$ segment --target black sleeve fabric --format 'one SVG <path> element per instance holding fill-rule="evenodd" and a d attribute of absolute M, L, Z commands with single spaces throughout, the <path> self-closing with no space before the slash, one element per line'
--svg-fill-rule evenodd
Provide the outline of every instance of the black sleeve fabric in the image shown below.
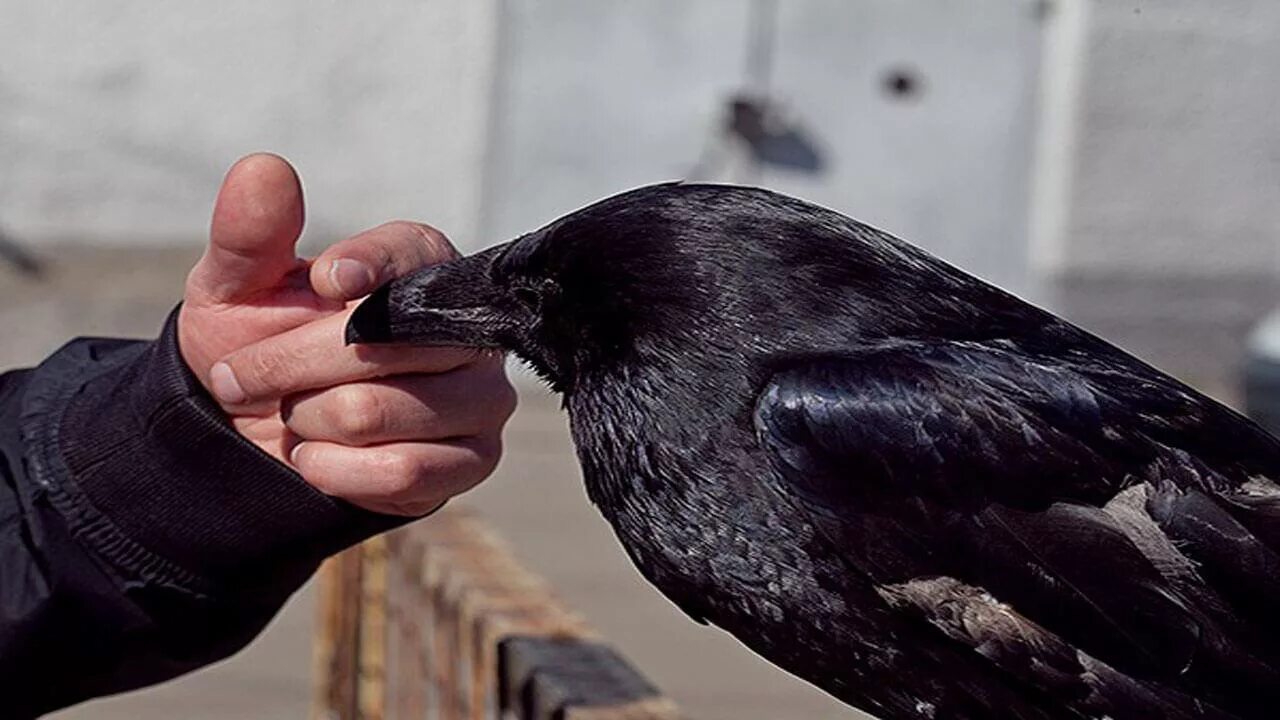
<path fill-rule="evenodd" d="M 250 641 L 327 555 L 408 520 L 366 512 L 314 490 L 297 475 L 236 433 L 182 361 L 177 347 L 176 310 L 155 342 L 83 339 L 69 343 L 37 368 L 0 377 L 0 717 L 25 719 L 90 698 L 162 681 L 230 655 Z"/>

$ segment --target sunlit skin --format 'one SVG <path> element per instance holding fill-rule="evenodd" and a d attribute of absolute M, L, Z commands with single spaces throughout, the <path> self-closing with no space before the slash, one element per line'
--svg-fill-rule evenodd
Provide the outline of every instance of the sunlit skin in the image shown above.
<path fill-rule="evenodd" d="M 221 405 L 233 427 L 269 455 L 295 468 L 307 482 L 321 491 L 373 511 L 405 515 L 421 515 L 476 484 L 491 472 L 499 457 L 501 429 L 514 408 L 515 394 L 506 378 L 500 355 L 457 348 L 351 347 L 343 345 L 343 326 L 356 301 L 385 281 L 459 255 L 442 232 L 422 224 L 401 221 L 384 224 L 334 244 L 314 259 L 298 258 L 295 247 L 304 225 L 304 195 L 296 172 L 283 158 L 259 153 L 240 160 L 229 171 L 217 196 L 207 249 L 188 276 L 178 323 L 182 358 Z"/>

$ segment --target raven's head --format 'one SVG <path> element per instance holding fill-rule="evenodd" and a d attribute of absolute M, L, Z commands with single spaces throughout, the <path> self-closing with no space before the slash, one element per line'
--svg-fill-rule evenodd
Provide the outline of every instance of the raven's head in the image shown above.
<path fill-rule="evenodd" d="M 966 322 L 953 311 L 971 306 L 966 296 L 977 282 L 911 246 L 832 211 L 763 190 L 729 186 L 666 184 L 640 188 L 596 203 L 506 244 L 396 280 L 374 293 L 354 312 L 347 329 L 347 342 L 466 346 L 507 349 L 526 360 L 558 390 L 567 392 L 590 378 L 616 377 L 630 368 L 678 363 L 687 368 L 704 363 L 748 371 L 754 358 L 774 353 L 849 350 L 863 339 L 911 335 L 940 322 Z"/>

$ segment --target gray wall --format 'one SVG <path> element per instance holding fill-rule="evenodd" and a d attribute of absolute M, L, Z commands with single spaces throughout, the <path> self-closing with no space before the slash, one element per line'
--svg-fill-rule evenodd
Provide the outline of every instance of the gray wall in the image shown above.
<path fill-rule="evenodd" d="M 1243 330 L 1274 301 L 1280 219 L 1280 86 L 1271 75 L 1280 64 L 1280 6 L 1270 0 L 780 0 L 767 81 L 746 79 L 750 14 L 764 0 L 541 0 L 381 0 L 360 4 L 283 2 L 157 3 L 0 0 L 0 232 L 40 249 L 64 241 L 109 246 L 201 243 L 212 195 L 226 166 L 243 152 L 271 148 L 296 160 L 309 187 L 311 236 L 321 242 L 392 217 L 422 218 L 440 226 L 467 250 L 503 240 L 599 197 L 642 183 L 689 176 L 719 152 L 724 100 L 732 91 L 765 85 L 826 158 L 819 176 L 775 170 L 743 174 L 741 163 L 729 162 L 704 177 L 762 183 L 829 205 L 906 237 L 983 276 L 1053 306 L 1183 374 L 1223 376 L 1234 362 Z M 903 102 L 884 93 L 883 77 L 899 67 L 919 76 L 923 92 Z M 1058 32 L 1085 10 L 1080 42 L 1063 44 Z"/>
<path fill-rule="evenodd" d="M 41 245 L 62 241 L 123 244 L 202 242 L 214 191 L 226 167 L 240 155 L 257 149 L 281 152 L 300 165 L 309 193 L 312 232 L 325 239 L 397 216 L 426 218 L 459 236 L 473 235 L 487 120 L 496 5 L 494 0 L 431 2 L 376 0 L 360 3 L 223 1 L 206 3 L 157 3 L 144 1 L 11 0 L 0 3 L 0 225 L 21 241 Z"/>
<path fill-rule="evenodd" d="M 1069 195 L 1059 246 L 1052 249 L 1045 269 L 1055 276 L 1056 307 L 1074 319 L 1224 398 L 1233 398 L 1246 332 L 1280 300 L 1276 282 L 1280 259 L 1280 88 L 1275 75 L 1280 66 L 1280 5 L 1270 0 L 1165 0 L 1161 2 L 1090 2 Z"/>
<path fill-rule="evenodd" d="M 741 0 L 655 0 L 639 3 L 616 0 L 574 1 L 504 0 L 485 214 L 486 241 L 495 242 L 527 230 L 590 201 L 643 183 L 684 178 L 693 168 L 719 119 L 720 98 L 738 83 L 744 63 L 748 2 Z"/>
<path fill-rule="evenodd" d="M 253 149 L 277 149 L 299 162 L 310 188 L 314 230 L 329 236 L 394 216 L 428 217 L 473 247 L 498 240 L 600 196 L 643 182 L 687 176 L 717 131 L 724 95 L 745 85 L 748 0 L 651 1 L 383 0 L 362 4 L 229 2 L 167 5 L 128 0 L 106 3 L 4 1 L 0 45 L 0 227 L 30 242 L 197 242 L 212 192 L 230 160 Z M 767 171 L 760 181 L 845 210 L 1006 283 L 1024 283 L 1028 190 L 1040 181 L 1031 168 L 1042 17 L 1082 3 L 1090 9 L 1066 211 L 1042 269 L 1057 273 L 1270 274 L 1276 270 L 1280 196 L 1280 135 L 1274 131 L 1280 91 L 1271 74 L 1280 64 L 1280 6 L 1267 0 L 1116 2 L 1109 0 L 917 0 L 781 0 L 770 88 L 829 158 L 827 172 L 817 177 Z M 884 71 L 908 67 L 924 78 L 924 92 L 914 101 L 893 101 L 880 88 Z M 483 167 L 489 171 L 483 238 L 477 232 Z"/>
<path fill-rule="evenodd" d="M 772 174 L 765 178 L 776 187 L 828 205 L 899 235 L 989 280 L 1023 293 L 1033 292 L 1027 249 L 1042 19 L 1035 0 L 933 0 L 928 2 L 813 0 L 784 3 L 775 85 L 826 146 L 832 163 L 828 172 L 818 177 Z M 898 100 L 884 90 L 885 75 L 903 68 L 917 77 L 918 95 Z"/>
<path fill-rule="evenodd" d="M 771 168 L 750 179 L 726 169 L 710 179 L 755 181 L 827 205 L 894 232 L 1001 284 L 1028 292 L 1027 231 L 1042 16 L 1033 0 L 937 0 L 909 3 L 892 0 L 783 0 L 779 4 L 768 88 L 817 145 L 826 165 L 816 176 Z M 485 241 L 503 240 L 602 196 L 644 183 L 688 177 L 715 143 L 727 96 L 744 87 L 752 3 L 741 0 L 666 0 L 642 3 L 608 0 L 590 3 L 507 0 L 500 45 L 498 101 L 485 205 Z M 910 99 L 895 99 L 884 90 L 885 74 L 902 67 L 917 75 L 922 90 Z"/>
<path fill-rule="evenodd" d="M 1280 225 L 1280 63 L 1280 4 L 1268 0 L 1166 1 L 1158 2 L 1098 2 L 1092 7 L 1070 223 L 1062 259 L 1062 270 L 1105 273 L 1122 272 L 1193 275 L 1275 273 Z"/>

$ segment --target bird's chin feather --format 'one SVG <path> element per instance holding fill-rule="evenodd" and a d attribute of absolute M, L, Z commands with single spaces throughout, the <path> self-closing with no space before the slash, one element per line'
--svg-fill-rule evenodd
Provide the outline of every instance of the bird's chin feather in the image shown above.
<path fill-rule="evenodd" d="M 544 359 L 523 351 L 516 349 L 515 354 L 551 391 L 560 394 L 566 394 L 572 390 L 572 375 L 564 370 L 561 364 L 552 359 Z"/>

